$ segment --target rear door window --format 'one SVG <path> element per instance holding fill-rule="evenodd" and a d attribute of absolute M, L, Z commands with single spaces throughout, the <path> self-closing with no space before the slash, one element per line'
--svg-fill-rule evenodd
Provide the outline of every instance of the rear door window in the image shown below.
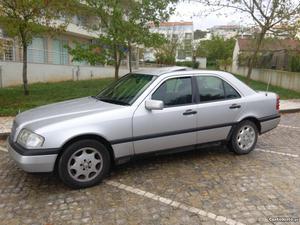
<path fill-rule="evenodd" d="M 220 78 L 212 76 L 199 76 L 195 79 L 197 79 L 197 83 L 199 92 L 200 102 L 220 101 L 221 100 L 239 98 L 240 96 L 238 92 L 230 85 L 226 82 Z"/>

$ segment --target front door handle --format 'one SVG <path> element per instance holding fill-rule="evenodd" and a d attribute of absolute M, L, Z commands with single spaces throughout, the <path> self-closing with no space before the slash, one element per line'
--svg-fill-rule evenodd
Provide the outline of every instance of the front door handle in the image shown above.
<path fill-rule="evenodd" d="M 233 104 L 228 108 L 232 109 L 241 108 L 241 105 L 235 104 Z"/>
<path fill-rule="evenodd" d="M 188 110 L 186 110 L 183 114 L 184 116 L 189 115 L 197 114 L 197 111 L 190 109 Z"/>

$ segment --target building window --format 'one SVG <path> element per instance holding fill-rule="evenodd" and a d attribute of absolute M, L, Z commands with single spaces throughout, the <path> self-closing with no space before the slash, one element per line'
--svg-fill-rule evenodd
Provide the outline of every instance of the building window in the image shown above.
<path fill-rule="evenodd" d="M 85 17 L 81 16 L 74 16 L 72 19 L 72 23 L 78 26 L 83 26 L 87 24 L 87 19 Z"/>
<path fill-rule="evenodd" d="M 14 58 L 13 43 L 11 40 L 0 39 L 0 60 L 3 61 L 13 61 Z"/>
<path fill-rule="evenodd" d="M 28 62 L 35 63 L 45 63 L 47 57 L 45 49 L 46 44 L 46 40 L 43 38 L 33 38 L 32 43 L 28 46 L 28 50 L 27 54 Z"/>
<path fill-rule="evenodd" d="M 177 40 L 178 38 L 178 34 L 173 34 L 172 37 L 172 39 Z"/>
<path fill-rule="evenodd" d="M 186 57 L 192 57 L 192 45 L 191 40 L 187 39 L 184 41 L 184 48 Z"/>
<path fill-rule="evenodd" d="M 52 41 L 51 57 L 53 59 L 51 60 L 53 64 L 57 64 L 64 65 L 69 64 L 69 59 L 68 50 L 64 47 L 69 43 L 65 40 L 60 40 L 55 39 L 53 40 Z"/>
<path fill-rule="evenodd" d="M 193 26 L 191 25 L 186 25 L 188 26 L 184 26 L 183 29 L 185 31 L 193 31 Z"/>
<path fill-rule="evenodd" d="M 185 60 L 186 58 L 186 53 L 184 49 L 178 49 L 177 56 L 178 59 L 181 60 Z"/>
<path fill-rule="evenodd" d="M 185 39 L 192 39 L 192 33 L 185 33 Z"/>

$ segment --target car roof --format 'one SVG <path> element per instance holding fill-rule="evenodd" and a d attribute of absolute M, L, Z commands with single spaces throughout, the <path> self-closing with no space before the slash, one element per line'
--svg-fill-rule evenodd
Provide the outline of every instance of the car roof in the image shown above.
<path fill-rule="evenodd" d="M 211 70 L 193 69 L 188 67 L 172 66 L 173 67 L 169 67 L 151 68 L 145 68 L 132 72 L 137 74 L 152 75 L 158 76 L 165 75 L 170 75 L 183 74 L 181 75 L 190 74 L 196 74 L 194 73 L 201 74 L 217 74 L 222 76 L 226 75 L 224 76 L 228 75 L 228 73 L 223 71 Z"/>
<path fill-rule="evenodd" d="M 202 74 L 205 75 L 216 75 L 222 78 L 228 82 L 243 93 L 245 95 L 255 94 L 255 91 L 235 77 L 235 76 L 230 73 L 224 71 L 212 70 L 193 69 L 186 67 L 182 67 L 174 66 L 172 67 L 150 68 L 145 69 L 141 69 L 133 73 L 139 74 L 152 75 L 156 76 L 165 77 L 180 75 Z"/>
<path fill-rule="evenodd" d="M 169 67 L 151 68 L 147 68 L 138 70 L 133 73 L 135 73 L 139 74 L 152 75 L 159 76 L 165 74 L 166 74 L 174 72 L 187 71 L 191 71 L 192 69 L 187 67 L 173 66 L 174 67 Z"/>

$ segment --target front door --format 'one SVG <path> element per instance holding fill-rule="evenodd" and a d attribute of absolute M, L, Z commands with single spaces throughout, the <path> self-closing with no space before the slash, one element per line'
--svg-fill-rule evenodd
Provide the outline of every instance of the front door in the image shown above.
<path fill-rule="evenodd" d="M 164 109 L 160 110 L 147 110 L 145 107 L 145 103 L 140 104 L 133 117 L 133 139 L 135 154 L 146 153 L 161 150 L 193 145 L 196 144 L 196 130 L 195 132 L 197 111 L 195 109 L 196 105 L 194 101 L 192 80 L 191 77 L 178 77 L 176 78 L 170 78 L 162 82 L 160 86 L 149 95 L 147 99 L 162 100 L 164 103 Z"/>

